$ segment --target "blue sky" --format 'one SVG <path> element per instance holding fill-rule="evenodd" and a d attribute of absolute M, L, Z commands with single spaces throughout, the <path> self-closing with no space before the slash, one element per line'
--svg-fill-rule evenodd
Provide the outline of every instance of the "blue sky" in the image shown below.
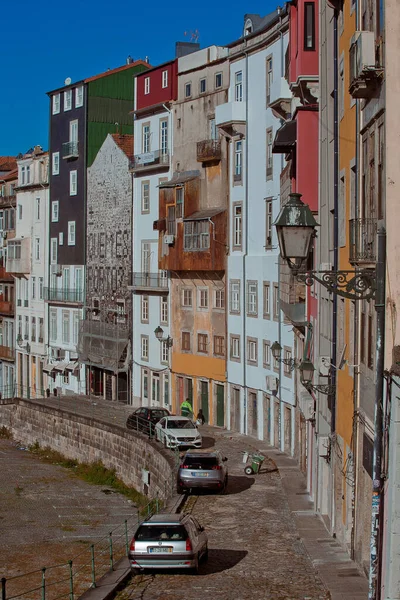
<path fill-rule="evenodd" d="M 128 54 L 136 59 L 148 57 L 154 66 L 174 57 L 175 41 L 190 40 L 190 32 L 198 30 L 201 47 L 226 44 L 241 36 L 244 13 L 267 14 L 276 8 L 280 0 L 251 0 L 248 4 L 235 0 L 205 5 L 201 2 L 143 2 L 92 0 L 71 0 L 66 2 L 43 0 L 36 2 L 22 0 L 15 5 L 8 1 L 2 9 L 2 81 L 0 99 L 0 155 L 15 155 L 37 144 L 48 149 L 48 98 L 45 93 L 63 85 L 66 76 L 76 81 L 125 64 Z"/>

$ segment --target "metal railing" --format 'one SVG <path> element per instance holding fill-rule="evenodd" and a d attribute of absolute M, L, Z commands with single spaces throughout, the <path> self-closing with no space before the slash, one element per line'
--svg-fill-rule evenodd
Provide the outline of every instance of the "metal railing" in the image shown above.
<path fill-rule="evenodd" d="M 14 302 L 7 301 L 3 300 L 0 300 L 0 314 L 13 315 L 14 313 Z"/>
<path fill-rule="evenodd" d="M 84 290 L 80 289 L 62 288 L 44 288 L 44 296 L 45 300 L 49 301 L 64 302 L 72 302 L 83 303 L 84 299 Z"/>
<path fill-rule="evenodd" d="M 135 171 L 149 169 L 162 166 L 168 167 L 170 161 L 169 152 L 165 152 L 161 150 L 158 150 L 145 153 L 138 154 L 134 156 L 132 161 L 130 161 L 130 169 Z"/>
<path fill-rule="evenodd" d="M 1 196 L 0 197 L 0 206 L 4 206 L 15 205 L 16 201 L 16 195 L 14 194 L 15 195 Z"/>
<path fill-rule="evenodd" d="M 13 360 L 15 360 L 15 348 L 2 345 L 0 345 L 0 359 Z"/>
<path fill-rule="evenodd" d="M 220 140 L 216 140 L 210 139 L 197 142 L 197 160 L 203 162 L 221 159 L 221 144 Z"/>
<path fill-rule="evenodd" d="M 78 142 L 76 141 L 71 141 L 62 144 L 62 158 L 71 158 L 78 157 Z"/>
<path fill-rule="evenodd" d="M 350 240 L 349 259 L 350 263 L 362 263 L 364 262 L 371 263 L 376 261 L 377 251 L 377 219 L 373 218 L 358 218 L 350 220 Z"/>
<path fill-rule="evenodd" d="M 153 289 L 160 288 L 168 290 L 168 278 L 164 275 L 160 273 L 134 272 L 133 271 L 132 276 L 131 286 L 134 288 L 144 288 Z"/>

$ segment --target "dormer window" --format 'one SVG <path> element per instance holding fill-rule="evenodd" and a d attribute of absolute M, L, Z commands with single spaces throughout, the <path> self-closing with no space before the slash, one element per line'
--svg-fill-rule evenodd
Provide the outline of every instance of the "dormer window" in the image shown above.
<path fill-rule="evenodd" d="M 244 31 L 244 36 L 246 36 L 252 33 L 253 31 L 253 25 L 251 20 L 249 19 L 247 19 L 245 24 Z"/>

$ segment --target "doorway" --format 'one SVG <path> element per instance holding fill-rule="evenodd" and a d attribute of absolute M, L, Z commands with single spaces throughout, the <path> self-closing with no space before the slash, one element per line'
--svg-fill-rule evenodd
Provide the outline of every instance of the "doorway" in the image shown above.
<path fill-rule="evenodd" d="M 201 403 L 201 407 L 205 421 L 205 423 L 209 424 L 209 406 L 208 381 L 201 381 L 200 384 Z"/>
<path fill-rule="evenodd" d="M 217 401 L 216 412 L 216 425 L 219 427 L 224 427 L 225 423 L 224 396 L 224 386 L 220 384 L 216 384 L 216 397 Z"/>

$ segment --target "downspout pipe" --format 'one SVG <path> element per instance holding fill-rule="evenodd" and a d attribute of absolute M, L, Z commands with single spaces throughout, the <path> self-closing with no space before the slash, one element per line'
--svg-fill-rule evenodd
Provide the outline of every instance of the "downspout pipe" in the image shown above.
<path fill-rule="evenodd" d="M 242 323 L 242 332 L 243 338 L 242 342 L 243 354 L 243 370 L 244 416 L 244 434 L 248 434 L 248 416 L 249 412 L 248 408 L 247 387 L 247 375 L 246 344 L 247 323 L 246 314 L 246 261 L 248 253 L 249 221 L 248 217 L 249 213 L 249 168 L 249 126 L 248 87 L 248 61 L 247 40 L 245 40 L 246 47 L 244 51 L 245 57 L 245 97 L 246 105 L 245 112 L 246 132 L 245 155 L 245 200 L 244 204 L 245 208 L 244 212 L 245 226 L 243 229 L 245 234 L 242 261 L 242 271 L 243 275 L 242 282 L 242 312 L 243 316 Z"/>

